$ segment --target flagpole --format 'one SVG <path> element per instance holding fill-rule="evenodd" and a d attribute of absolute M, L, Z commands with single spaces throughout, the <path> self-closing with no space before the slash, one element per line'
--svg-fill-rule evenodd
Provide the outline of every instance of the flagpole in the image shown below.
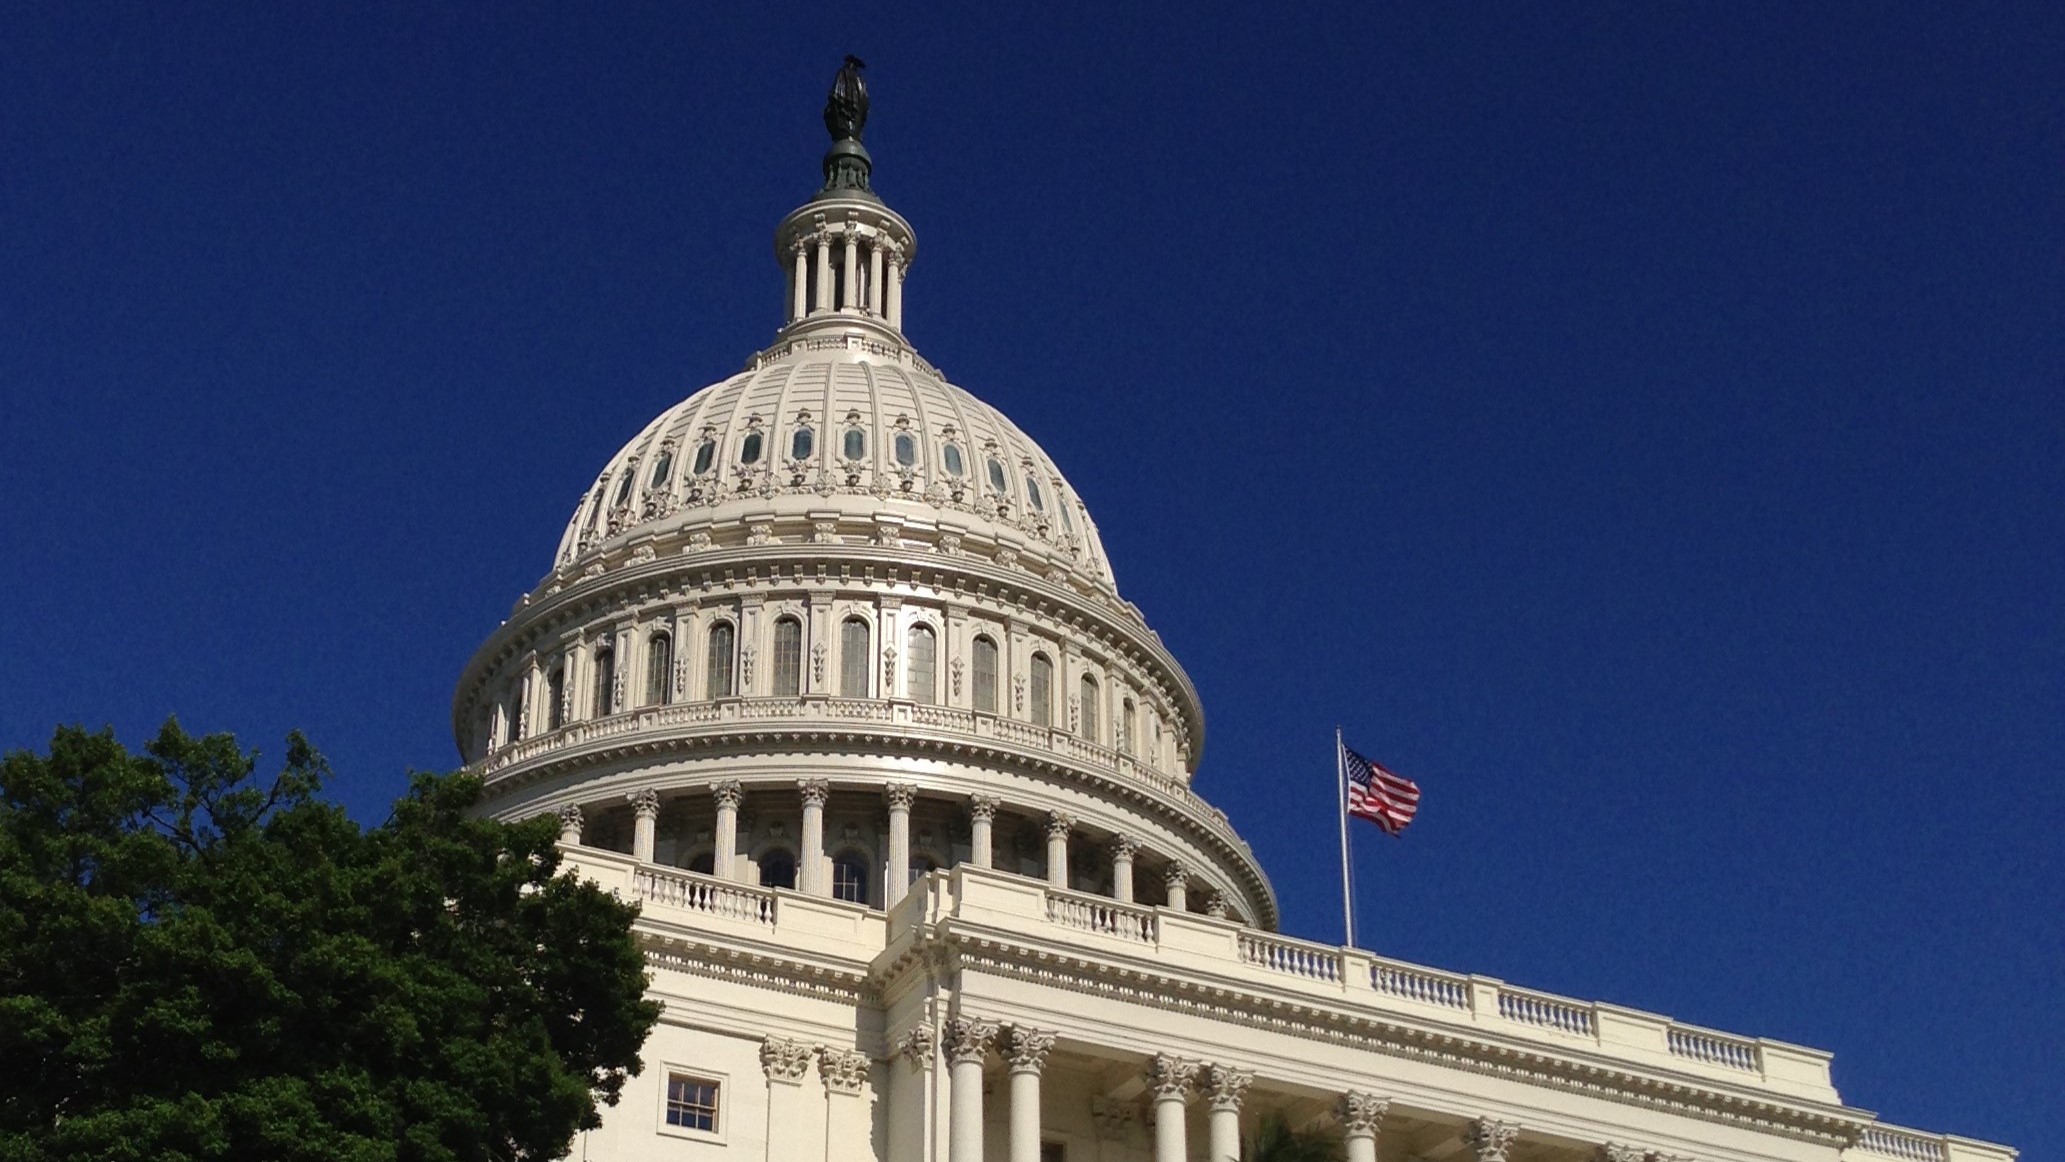
<path fill-rule="evenodd" d="M 1345 943 L 1347 947 L 1355 947 L 1354 923 L 1350 866 L 1350 846 L 1348 826 L 1346 778 L 1345 774 L 1344 745 L 1340 729 L 1337 725 L 1336 738 L 1337 786 L 1339 814 Z"/>

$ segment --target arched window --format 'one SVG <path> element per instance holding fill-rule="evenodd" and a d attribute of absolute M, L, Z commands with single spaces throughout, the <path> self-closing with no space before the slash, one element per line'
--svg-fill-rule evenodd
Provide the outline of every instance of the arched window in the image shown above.
<path fill-rule="evenodd" d="M 706 673 L 706 696 L 713 699 L 732 696 L 735 692 L 733 683 L 735 643 L 735 629 L 730 621 L 719 621 L 712 626 L 709 634 Z"/>
<path fill-rule="evenodd" d="M 950 442 L 943 447 L 943 464 L 948 474 L 958 478 L 964 474 L 965 468 L 962 452 L 958 445 Z"/>
<path fill-rule="evenodd" d="M 1099 684 L 1094 677 L 1086 674 L 1081 679 L 1079 684 L 1081 736 L 1091 742 L 1101 742 L 1099 714 Z"/>
<path fill-rule="evenodd" d="M 1032 475 L 1028 474 L 1025 478 L 1028 499 L 1031 506 L 1036 512 L 1044 513 L 1044 504 L 1042 492 L 1037 481 Z"/>
<path fill-rule="evenodd" d="M 849 850 L 840 854 L 834 859 L 832 867 L 832 894 L 835 899 L 865 905 L 869 903 L 868 881 L 869 877 L 869 859 L 861 853 Z"/>
<path fill-rule="evenodd" d="M 905 467 L 913 466 L 916 461 L 916 442 L 914 437 L 908 433 L 897 433 L 893 444 L 894 456 L 897 463 Z"/>
<path fill-rule="evenodd" d="M 714 852 L 704 851 L 692 857 L 687 865 L 688 871 L 706 875 L 714 875 Z"/>
<path fill-rule="evenodd" d="M 810 427 L 800 427 L 794 433 L 792 437 L 791 459 L 798 460 L 806 460 L 810 458 L 814 449 L 814 433 Z"/>
<path fill-rule="evenodd" d="M 781 849 L 776 849 L 763 854 L 759 861 L 760 884 L 764 887 L 793 889 L 796 885 L 796 860 L 792 853 Z"/>
<path fill-rule="evenodd" d="M 850 428 L 844 433 L 842 450 L 844 458 L 848 460 L 859 460 L 864 458 L 866 449 L 866 436 L 864 431 L 858 428 Z"/>
<path fill-rule="evenodd" d="M 504 726 L 503 739 L 505 745 L 512 744 L 522 739 L 525 733 L 523 725 L 524 709 L 523 691 L 519 687 L 511 691 L 503 711 Z"/>
<path fill-rule="evenodd" d="M 626 467 L 622 475 L 619 485 L 612 503 L 612 508 L 620 508 L 626 505 L 635 482 L 635 464 Z"/>
<path fill-rule="evenodd" d="M 656 632 L 649 638 L 646 695 L 646 705 L 665 705 L 671 701 L 672 689 L 673 654 L 671 636 L 664 632 Z"/>
<path fill-rule="evenodd" d="M 843 621 L 841 629 L 840 682 L 840 696 L 850 698 L 862 698 L 867 697 L 873 658 L 870 646 L 871 631 L 867 621 L 859 617 L 849 617 Z"/>
<path fill-rule="evenodd" d="M 548 729 L 557 730 L 565 726 L 565 676 L 564 669 L 555 667 L 548 675 L 546 686 Z"/>
<path fill-rule="evenodd" d="M 649 487 L 658 489 L 666 485 L 670 479 L 674 456 L 673 447 L 663 447 L 657 458 Z"/>
<path fill-rule="evenodd" d="M 1052 696 L 1053 668 L 1051 662 L 1044 653 L 1034 653 L 1030 665 L 1030 704 L 1032 722 L 1042 726 L 1052 726 Z"/>
<path fill-rule="evenodd" d="M 596 652 L 594 662 L 594 677 L 593 712 L 595 717 L 606 717 L 616 712 L 616 669 L 614 649 L 605 645 Z"/>
<path fill-rule="evenodd" d="M 1071 536 L 1075 534 L 1075 529 L 1070 510 L 1072 505 L 1065 494 L 1057 498 L 1057 504 L 1065 531 Z"/>
<path fill-rule="evenodd" d="M 1135 703 L 1129 698 L 1122 702 L 1122 713 L 1119 725 L 1118 750 L 1131 754 L 1137 727 L 1137 715 Z"/>
<path fill-rule="evenodd" d="M 921 623 L 912 625 L 907 633 L 906 671 L 909 697 L 917 703 L 936 703 L 936 637 L 930 626 Z"/>
<path fill-rule="evenodd" d="M 800 620 L 792 616 L 784 616 L 777 619 L 774 626 L 773 687 L 772 693 L 778 696 L 794 696 L 799 694 L 802 669 L 802 626 Z"/>
<path fill-rule="evenodd" d="M 991 713 L 997 713 L 998 649 L 996 642 L 986 635 L 976 636 L 973 645 L 973 705 L 976 710 Z"/>
<path fill-rule="evenodd" d="M 603 508 L 606 494 L 606 482 L 597 486 L 586 524 L 587 529 L 591 531 L 597 527 L 600 514 Z"/>
<path fill-rule="evenodd" d="M 748 433 L 742 440 L 739 459 L 741 463 L 749 465 L 756 463 L 761 457 L 763 442 L 762 434 L 757 431 Z"/>
<path fill-rule="evenodd" d="M 1008 491 L 1007 479 L 1004 467 L 1000 461 L 991 457 L 987 462 L 987 468 L 989 480 L 992 490 L 999 496 L 1005 495 Z"/>
<path fill-rule="evenodd" d="M 715 441 L 706 439 L 699 444 L 692 465 L 692 471 L 694 475 L 700 476 L 708 472 L 712 465 L 716 448 Z"/>

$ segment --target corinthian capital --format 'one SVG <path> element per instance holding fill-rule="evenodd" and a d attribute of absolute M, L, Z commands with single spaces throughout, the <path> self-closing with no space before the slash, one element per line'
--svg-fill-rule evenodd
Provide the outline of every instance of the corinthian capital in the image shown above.
<path fill-rule="evenodd" d="M 1131 861 L 1142 846 L 1139 840 L 1130 836 L 1120 835 L 1112 838 L 1109 843 L 1110 855 L 1114 862 Z"/>
<path fill-rule="evenodd" d="M 636 815 L 641 818 L 656 819 L 660 811 L 660 799 L 656 790 L 646 789 L 627 794 L 627 800 L 633 805 Z"/>
<path fill-rule="evenodd" d="M 1147 1082 L 1157 1101 L 1166 1100 L 1185 1100 L 1199 1069 L 1199 1063 L 1164 1054 L 1158 1054 L 1150 1061 L 1147 1072 Z"/>
<path fill-rule="evenodd" d="M 813 1056 L 812 1048 L 799 1042 L 777 1037 L 769 1037 L 762 1042 L 759 1055 L 761 1065 L 770 1081 L 800 1082 L 807 1072 Z"/>
<path fill-rule="evenodd" d="M 720 808 L 737 808 L 742 804 L 743 792 L 741 781 L 734 779 L 724 779 L 713 784 L 713 793 L 716 805 Z"/>
<path fill-rule="evenodd" d="M 999 1025 L 993 1022 L 957 1017 L 947 1021 L 944 1032 L 948 1055 L 952 1064 L 974 1063 L 981 1064 L 999 1031 Z"/>
<path fill-rule="evenodd" d="M 820 1075 L 829 1093 L 856 1094 L 860 1093 L 867 1078 L 869 1059 L 859 1052 L 835 1049 L 821 1045 L 817 1050 Z"/>
<path fill-rule="evenodd" d="M 1070 813 L 1059 811 L 1054 811 L 1049 814 L 1046 826 L 1047 835 L 1051 838 L 1059 838 L 1064 839 L 1068 837 L 1076 823 L 1076 818 Z"/>
<path fill-rule="evenodd" d="M 799 779 L 798 786 L 804 806 L 824 806 L 829 793 L 829 785 L 826 779 Z"/>
<path fill-rule="evenodd" d="M 1013 1072 L 1040 1073 L 1056 1039 L 1056 1034 L 1014 1025 L 1004 1032 L 1000 1047 Z"/>
<path fill-rule="evenodd" d="M 1338 1100 L 1336 1110 L 1344 1131 L 1349 1136 L 1376 1136 L 1381 1121 L 1388 1109 L 1389 1100 L 1364 1092 L 1349 1091 L 1343 1093 Z"/>
<path fill-rule="evenodd" d="M 1649 1152 L 1639 1147 L 1611 1142 L 1598 1145 L 1594 1152 L 1594 1162 L 1648 1162 Z"/>
<path fill-rule="evenodd" d="M 893 810 L 908 810 L 914 801 L 915 788 L 909 784 L 891 783 L 884 786 L 884 792 L 889 808 Z"/>
<path fill-rule="evenodd" d="M 977 794 L 970 797 L 969 806 L 971 818 L 976 821 L 989 822 L 993 820 L 1000 803 L 996 797 Z"/>
<path fill-rule="evenodd" d="M 1516 1138 L 1520 1128 L 1517 1124 L 1480 1116 L 1472 1120 L 1464 1129 L 1462 1140 L 1472 1151 L 1476 1162 L 1506 1162 L 1508 1152 Z"/>
<path fill-rule="evenodd" d="M 1238 1113 L 1253 1078 L 1253 1072 L 1210 1063 L 1204 1067 L 1198 1084 L 1208 1098 L 1210 1108 L 1214 1111 Z"/>

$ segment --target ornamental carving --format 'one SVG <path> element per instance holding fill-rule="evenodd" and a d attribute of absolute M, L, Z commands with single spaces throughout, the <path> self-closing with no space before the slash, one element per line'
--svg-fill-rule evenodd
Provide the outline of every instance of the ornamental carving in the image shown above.
<path fill-rule="evenodd" d="M 817 1051 L 819 1071 L 828 1093 L 854 1095 L 860 1094 L 867 1079 L 869 1059 L 859 1052 L 820 1046 Z"/>
<path fill-rule="evenodd" d="M 921 1023 L 908 1030 L 896 1041 L 892 1056 L 900 1057 L 913 1068 L 927 1070 L 932 1068 L 935 1060 L 936 1036 L 933 1027 L 929 1024 Z"/>
<path fill-rule="evenodd" d="M 584 811 L 578 804 L 566 804 L 558 809 L 556 815 L 560 822 L 563 836 L 570 837 L 575 843 L 579 841 L 584 824 Z"/>
<path fill-rule="evenodd" d="M 740 649 L 740 693 L 750 692 L 753 685 L 753 672 L 756 650 L 753 643 L 747 643 Z"/>
<path fill-rule="evenodd" d="M 1480 1116 L 1467 1124 L 1462 1135 L 1462 1142 L 1472 1150 L 1476 1162 L 1506 1162 L 1507 1155 L 1517 1137 L 1520 1128 L 1517 1124 Z"/>
<path fill-rule="evenodd" d="M 1073 815 L 1066 812 L 1054 811 L 1049 814 L 1046 824 L 1046 833 L 1050 840 L 1067 840 L 1077 821 Z"/>
<path fill-rule="evenodd" d="M 660 811 L 660 798 L 656 790 L 646 789 L 628 794 L 626 798 L 633 805 L 636 815 L 642 819 L 656 819 Z"/>
<path fill-rule="evenodd" d="M 1114 863 L 1131 862 L 1141 847 L 1140 841 L 1132 836 L 1121 835 L 1113 837 L 1108 846 L 1110 857 Z"/>
<path fill-rule="evenodd" d="M 825 645 L 821 642 L 813 645 L 811 652 L 812 664 L 813 688 L 817 690 L 822 690 L 826 680 L 826 661 L 827 651 Z"/>
<path fill-rule="evenodd" d="M 1081 733 L 1081 723 L 1082 705 L 1080 697 L 1076 695 L 1070 695 L 1067 700 L 1067 727 L 1070 733 Z"/>
<path fill-rule="evenodd" d="M 830 544 L 837 543 L 838 539 L 836 534 L 837 526 L 837 520 L 819 520 L 813 522 L 812 544 Z"/>
<path fill-rule="evenodd" d="M 642 563 L 654 560 L 658 554 L 655 548 L 651 543 L 638 545 L 631 553 L 629 559 L 630 563 Z"/>
<path fill-rule="evenodd" d="M 1000 1048 L 1012 1071 L 1038 1073 L 1043 1069 L 1045 1061 L 1056 1040 L 1056 1033 L 1028 1029 L 1021 1026 L 1012 1026 L 1005 1032 Z"/>
<path fill-rule="evenodd" d="M 981 1065 L 999 1031 L 999 1026 L 993 1022 L 958 1017 L 948 1020 L 944 1030 L 944 1040 L 950 1062 L 956 1065 L 972 1063 Z"/>
<path fill-rule="evenodd" d="M 915 788 L 909 784 L 891 783 L 884 786 L 884 795 L 890 809 L 908 811 L 913 803 L 915 795 Z"/>
<path fill-rule="evenodd" d="M 886 697 L 894 690 L 896 649 L 893 645 L 884 645 L 882 653 L 882 686 Z"/>
<path fill-rule="evenodd" d="M 1642 1148 L 1618 1143 L 1609 1142 L 1598 1146 L 1594 1152 L 1594 1162 L 1648 1162 L 1651 1154 Z"/>
<path fill-rule="evenodd" d="M 828 797 L 829 791 L 828 781 L 823 779 L 802 779 L 797 782 L 804 806 L 823 807 Z"/>
<path fill-rule="evenodd" d="M 1205 1066 L 1199 1081 L 1200 1088 L 1208 1098 L 1210 1109 L 1216 1112 L 1238 1113 L 1254 1076 L 1252 1071 L 1214 1064 Z"/>
<path fill-rule="evenodd" d="M 713 784 L 713 795 L 718 808 L 735 810 L 741 805 L 743 797 L 742 783 L 736 779 L 724 779 Z"/>
<path fill-rule="evenodd" d="M 760 1063 L 769 1081 L 800 1083 L 809 1069 L 813 1056 L 813 1047 L 783 1038 L 769 1037 L 763 1041 L 759 1054 Z"/>
<path fill-rule="evenodd" d="M 1214 889 L 1208 897 L 1205 914 L 1210 917 L 1220 919 L 1227 919 L 1231 909 L 1229 900 L 1222 891 Z"/>
<path fill-rule="evenodd" d="M 1025 708 L 1027 688 L 1027 678 L 1023 675 L 1013 675 L 1013 698 L 1014 710 L 1022 713 Z"/>
<path fill-rule="evenodd" d="M 957 699 L 961 696 L 963 687 L 964 661 L 957 656 L 952 659 L 949 666 L 951 691 L 952 696 Z"/>
<path fill-rule="evenodd" d="M 988 823 L 993 821 L 999 805 L 999 800 L 991 796 L 978 794 L 970 796 L 969 807 L 971 819 L 977 822 Z"/>
<path fill-rule="evenodd" d="M 1164 1054 L 1157 1054 L 1149 1063 L 1146 1075 L 1147 1084 L 1157 1102 L 1186 1100 L 1199 1069 L 1199 1063 Z"/>
<path fill-rule="evenodd" d="M 751 546 L 767 545 L 773 541 L 773 531 L 771 523 L 758 522 L 748 525 L 748 531 L 747 544 Z"/>
<path fill-rule="evenodd" d="M 952 533 L 941 533 L 937 541 L 937 551 L 943 555 L 952 556 L 959 556 L 962 551 L 962 538 L 960 534 Z M 958 500 L 958 494 L 953 498 Z"/>
<path fill-rule="evenodd" d="M 1162 876 L 1165 887 L 1171 891 L 1179 891 L 1186 888 L 1190 874 L 1188 868 L 1180 862 L 1172 861 L 1163 867 Z"/>
<path fill-rule="evenodd" d="M 1342 1094 L 1337 1102 L 1336 1112 L 1346 1136 L 1374 1137 L 1378 1132 L 1379 1126 L 1388 1109 L 1389 1100 L 1369 1093 L 1350 1091 Z"/>

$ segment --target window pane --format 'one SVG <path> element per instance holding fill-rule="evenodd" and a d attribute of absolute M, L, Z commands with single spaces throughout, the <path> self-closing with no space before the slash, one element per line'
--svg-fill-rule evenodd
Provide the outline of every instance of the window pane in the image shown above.
<path fill-rule="evenodd" d="M 1099 685 L 1093 677 L 1086 675 L 1080 681 L 1080 690 L 1082 737 L 1093 742 L 1100 741 L 1100 729 L 1098 705 L 1099 699 Z"/>
<path fill-rule="evenodd" d="M 653 635 L 649 642 L 646 705 L 662 705 L 671 701 L 672 681 L 672 657 L 671 638 L 664 633 Z"/>
<path fill-rule="evenodd" d="M 760 459 L 762 448 L 762 437 L 760 433 L 754 432 L 747 435 L 742 442 L 740 454 L 741 463 L 749 465 L 755 463 Z"/>
<path fill-rule="evenodd" d="M 774 695 L 800 695 L 802 643 L 802 630 L 800 621 L 792 617 L 782 617 L 775 622 L 773 690 Z"/>
<path fill-rule="evenodd" d="M 665 1118 L 668 1125 L 713 1133 L 717 1130 L 718 1107 L 718 1085 L 714 1082 L 691 1078 L 681 1075 L 670 1075 L 667 1088 Z"/>
<path fill-rule="evenodd" d="M 911 627 L 907 636 L 907 668 L 908 696 L 917 703 L 935 703 L 936 641 L 933 629 L 920 623 Z"/>
<path fill-rule="evenodd" d="M 727 697 L 733 695 L 734 629 L 730 622 L 720 622 L 713 626 L 710 632 L 706 676 L 707 698 Z"/>
<path fill-rule="evenodd" d="M 671 448 L 662 450 L 656 462 L 650 484 L 651 488 L 659 488 L 666 484 L 670 477 L 673 460 L 673 452 Z"/>
<path fill-rule="evenodd" d="M 705 440 L 698 447 L 692 466 L 693 473 L 699 476 L 709 471 L 714 458 L 715 441 Z"/>
<path fill-rule="evenodd" d="M 1130 753 L 1132 749 L 1136 730 L 1136 706 L 1129 698 L 1123 705 L 1119 736 L 1117 741 L 1118 749 Z"/>
<path fill-rule="evenodd" d="M 1044 512 L 1043 494 L 1037 482 L 1032 476 L 1028 475 L 1025 480 L 1029 502 L 1036 511 Z"/>
<path fill-rule="evenodd" d="M 759 862 L 761 886 L 766 887 L 794 889 L 796 881 L 796 866 L 794 856 L 783 849 L 764 853 Z"/>
<path fill-rule="evenodd" d="M 992 713 L 997 712 L 998 649 L 995 642 L 986 635 L 975 639 L 973 654 L 974 668 L 973 683 L 974 706 L 977 710 Z"/>
<path fill-rule="evenodd" d="M 594 681 L 594 714 L 598 717 L 607 716 L 615 712 L 616 706 L 615 690 L 616 680 L 614 650 L 604 648 L 596 654 Z"/>
<path fill-rule="evenodd" d="M 563 669 L 554 669 L 547 677 L 548 719 L 548 729 L 557 730 L 564 726 L 565 710 L 564 700 L 565 688 L 565 677 Z"/>
<path fill-rule="evenodd" d="M 612 507 L 622 507 L 627 503 L 635 478 L 635 468 L 627 467 L 622 476 L 616 494 L 612 503 Z"/>
<path fill-rule="evenodd" d="M 1052 724 L 1052 664 L 1044 654 L 1035 654 L 1031 660 L 1030 673 L 1030 698 L 1032 722 L 1047 727 Z"/>
<path fill-rule="evenodd" d="M 798 429 L 794 434 L 792 441 L 791 458 L 797 460 L 807 460 L 812 454 L 814 447 L 814 436 L 812 430 L 806 427 Z"/>
<path fill-rule="evenodd" d="M 836 899 L 864 905 L 868 903 L 868 861 L 857 853 L 844 853 L 833 862 L 833 895 Z"/>
<path fill-rule="evenodd" d="M 988 474 L 991 486 L 994 492 L 1001 496 L 1008 491 L 1005 471 L 1000 461 L 993 458 L 987 461 Z"/>
<path fill-rule="evenodd" d="M 841 665 L 840 696 L 851 698 L 867 697 L 873 658 L 870 648 L 870 627 L 864 619 L 850 618 L 842 623 L 841 636 Z"/>
<path fill-rule="evenodd" d="M 850 429 L 845 432 L 843 439 L 843 457 L 850 460 L 859 460 L 865 456 L 865 433 L 858 429 Z"/>
<path fill-rule="evenodd" d="M 958 446 L 952 443 L 947 443 L 943 451 L 943 460 L 946 471 L 951 475 L 957 477 L 963 475 L 965 465 L 963 459 L 962 453 Z"/>
<path fill-rule="evenodd" d="M 894 452 L 896 461 L 900 464 L 907 467 L 914 465 L 916 460 L 915 449 L 915 439 L 907 433 L 901 433 L 896 436 L 894 443 Z"/>

